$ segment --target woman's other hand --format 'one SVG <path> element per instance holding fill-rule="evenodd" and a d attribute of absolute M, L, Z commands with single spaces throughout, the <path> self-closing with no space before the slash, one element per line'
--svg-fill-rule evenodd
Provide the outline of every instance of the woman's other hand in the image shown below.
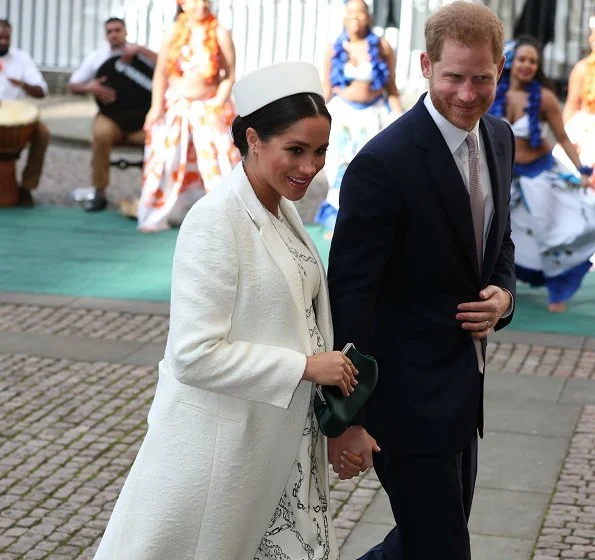
<path fill-rule="evenodd" d="M 162 119 L 164 115 L 163 109 L 156 107 L 151 107 L 146 116 L 143 128 L 144 131 L 149 131 L 153 125 Z"/>
<path fill-rule="evenodd" d="M 345 355 L 338 351 L 320 353 L 307 357 L 306 365 L 303 376 L 303 379 L 320 385 L 335 386 L 339 388 L 344 396 L 349 396 L 354 390 L 354 386 L 358 383 L 355 377 L 358 373 L 350 359 Z"/>

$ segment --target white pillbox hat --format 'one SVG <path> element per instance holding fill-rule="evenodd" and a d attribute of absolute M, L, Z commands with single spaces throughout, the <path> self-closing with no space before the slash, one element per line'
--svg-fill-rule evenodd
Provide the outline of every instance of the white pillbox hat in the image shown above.
<path fill-rule="evenodd" d="M 313 64 L 302 62 L 281 62 L 259 69 L 248 74 L 236 82 L 232 89 L 238 115 L 244 117 L 272 102 L 285 97 L 300 93 L 313 93 L 323 96 L 323 89 L 317 68 Z"/>

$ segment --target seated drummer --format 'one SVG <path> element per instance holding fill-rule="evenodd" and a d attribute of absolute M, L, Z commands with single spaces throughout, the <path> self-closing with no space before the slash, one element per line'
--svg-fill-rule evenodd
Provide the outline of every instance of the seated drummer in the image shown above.
<path fill-rule="evenodd" d="M 158 55 L 153 51 L 140 45 L 130 43 L 126 41 L 127 32 L 124 20 L 112 16 L 104 24 L 107 42 L 85 58 L 81 65 L 72 75 L 69 81 L 70 91 L 75 94 L 91 94 L 103 103 L 113 103 L 116 99 L 117 95 L 114 89 L 104 84 L 105 78 L 96 79 L 97 72 L 104 62 L 115 55 L 121 54 L 123 62 L 129 62 L 137 55 L 141 55 L 155 63 Z M 92 142 L 92 183 L 96 190 L 95 198 L 84 202 L 85 211 L 96 211 L 103 210 L 107 205 L 105 191 L 109 183 L 109 177 L 110 155 L 112 146 L 125 143 L 143 145 L 145 140 L 145 136 L 142 127 L 135 131 L 125 131 L 116 122 L 98 111 L 93 123 Z"/>
<path fill-rule="evenodd" d="M 17 48 L 11 46 L 11 25 L 6 19 L 0 19 L 0 100 L 12 100 L 23 99 L 28 96 L 38 98 L 42 98 L 46 96 L 48 89 L 47 84 L 42 75 L 29 54 Z M 27 160 L 18 189 L 19 194 L 18 205 L 22 206 L 31 207 L 34 203 L 31 193 L 38 185 L 42 171 L 45 154 L 49 143 L 50 135 L 46 125 L 38 120 L 34 126 L 29 148 Z"/>

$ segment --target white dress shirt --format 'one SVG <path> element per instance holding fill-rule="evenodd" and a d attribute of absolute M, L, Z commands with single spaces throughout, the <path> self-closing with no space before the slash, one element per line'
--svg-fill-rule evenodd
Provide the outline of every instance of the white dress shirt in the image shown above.
<path fill-rule="evenodd" d="M 20 49 L 11 47 L 6 55 L 0 58 L 0 100 L 10 100 L 23 99 L 28 96 L 22 87 L 15 86 L 9 79 L 10 78 L 21 81 L 31 86 L 40 86 L 47 96 L 48 86 L 41 73 L 30 55 Z"/>
<path fill-rule="evenodd" d="M 424 99 L 424 103 L 432 118 L 438 127 L 446 142 L 451 152 L 462 177 L 468 192 L 469 192 L 469 151 L 465 140 L 470 131 L 475 133 L 478 139 L 480 175 L 480 183 L 483 195 L 485 212 L 484 227 L 484 255 L 489 230 L 494 212 L 494 207 L 491 182 L 483 138 L 479 128 L 479 121 L 471 131 L 459 129 L 438 112 L 433 104 L 429 92 Z"/>
<path fill-rule="evenodd" d="M 95 78 L 97 71 L 105 61 L 114 56 L 123 52 L 123 49 L 117 49 L 113 50 L 107 42 L 104 45 L 92 52 L 85 58 L 79 67 L 71 76 L 69 80 L 69 84 L 83 84 Z"/>

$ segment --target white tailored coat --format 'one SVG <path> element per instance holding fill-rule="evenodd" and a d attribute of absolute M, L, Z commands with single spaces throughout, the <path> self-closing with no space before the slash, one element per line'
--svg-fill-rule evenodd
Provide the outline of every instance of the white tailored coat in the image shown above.
<path fill-rule="evenodd" d="M 301 441 L 313 384 L 302 379 L 307 356 L 313 353 L 307 322 L 302 283 L 296 264 L 256 196 L 240 163 L 218 188 L 197 202 L 188 214 L 180 230 L 173 263 L 170 329 L 164 358 L 160 364 L 156 393 L 148 418 L 148 432 L 119 497 L 94 560 L 253 560 L 285 487 Z M 285 217 L 318 260 L 322 280 L 315 305 L 318 327 L 328 348 L 332 348 L 332 329 L 325 273 L 316 248 L 306 232 L 294 205 L 283 198 L 280 205 Z"/>

